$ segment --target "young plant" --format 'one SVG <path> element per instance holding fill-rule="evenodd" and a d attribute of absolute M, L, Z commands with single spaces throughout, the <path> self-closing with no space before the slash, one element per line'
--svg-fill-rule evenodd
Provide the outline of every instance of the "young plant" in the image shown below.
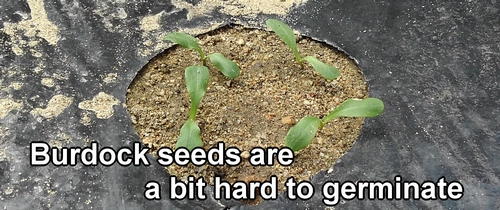
<path fill-rule="evenodd" d="M 207 59 L 210 59 L 213 65 L 217 67 L 226 77 L 232 78 L 236 78 L 239 74 L 240 70 L 237 64 L 223 56 L 221 53 L 214 53 L 207 56 L 204 53 L 194 37 L 184 33 L 178 32 L 168 33 L 163 40 L 170 40 L 178 44 L 183 47 L 188 49 L 192 49 L 196 50 L 199 54 L 203 64 L 203 66 L 207 66 Z"/>
<path fill-rule="evenodd" d="M 374 98 L 367 98 L 365 99 L 348 99 L 322 119 L 315 117 L 307 116 L 303 118 L 295 125 L 290 129 L 285 138 L 285 145 L 294 151 L 298 151 L 307 147 L 314 137 L 318 129 L 322 129 L 325 124 L 332 119 L 338 117 L 375 117 L 384 111 L 384 104 L 380 99 Z"/>
<path fill-rule="evenodd" d="M 329 80 L 334 80 L 339 76 L 339 72 L 337 68 L 333 66 L 328 65 L 322 62 L 316 58 L 312 56 L 307 56 L 303 58 L 300 54 L 297 48 L 295 36 L 292 30 L 289 26 L 282 22 L 278 20 L 273 19 L 269 19 L 266 21 L 266 25 L 279 36 L 282 41 L 291 49 L 295 56 L 298 63 L 303 67 L 304 60 L 311 64 L 312 66 L 320 75 Z"/>
<path fill-rule="evenodd" d="M 205 94 L 208 85 L 209 77 L 209 69 L 205 66 L 190 66 L 185 69 L 185 81 L 186 85 L 190 98 L 191 102 L 190 109 L 189 118 L 186 122 L 182 127 L 180 131 L 180 135 L 178 139 L 176 144 L 176 148 L 183 147 L 187 148 L 190 151 L 196 147 L 200 147 L 203 145 L 200 134 L 200 130 L 198 126 L 195 121 L 196 119 L 196 114 L 201 100 Z"/>

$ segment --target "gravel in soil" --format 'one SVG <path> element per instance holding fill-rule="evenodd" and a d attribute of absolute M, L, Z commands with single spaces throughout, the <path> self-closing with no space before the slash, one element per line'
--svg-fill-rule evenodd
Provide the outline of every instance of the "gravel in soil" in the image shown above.
<path fill-rule="evenodd" d="M 312 55 L 324 62 L 339 68 L 340 75 L 336 80 L 330 81 L 323 78 L 307 64 L 302 68 L 295 60 L 293 53 L 274 33 L 261 30 L 238 27 L 226 27 L 198 36 L 199 42 L 206 55 L 219 52 L 237 63 L 241 69 L 241 75 L 235 79 L 226 78 L 213 66 L 209 64 L 210 80 L 207 92 L 201 102 L 197 116 L 197 123 L 201 129 L 201 133 L 205 149 L 217 146 L 217 142 L 225 142 L 226 148 L 235 146 L 242 152 L 243 162 L 237 166 L 195 166 L 191 164 L 187 166 L 172 165 L 167 167 L 168 172 L 184 180 L 190 175 L 202 176 L 207 183 L 213 184 L 214 176 L 220 176 L 231 183 L 238 181 L 261 181 L 268 180 L 272 174 L 278 177 L 280 191 L 284 189 L 286 179 L 293 176 L 296 182 L 309 179 L 319 171 L 329 169 L 352 145 L 359 134 L 363 118 L 340 118 L 332 120 L 319 131 L 309 146 L 303 150 L 295 153 L 295 158 L 292 166 L 282 166 L 276 162 L 274 166 L 252 166 L 246 158 L 253 147 L 284 147 L 284 138 L 289 129 L 304 116 L 312 116 L 323 117 L 348 98 L 366 98 L 368 94 L 366 84 L 360 71 L 353 60 L 344 54 L 325 44 L 297 36 L 299 50 L 303 56 Z M 174 46 L 152 59 L 139 73 L 127 91 L 127 105 L 134 127 L 144 143 L 151 148 L 152 154 L 156 155 L 157 150 L 162 147 L 174 148 L 181 127 L 188 117 L 190 103 L 184 80 L 184 69 L 191 65 L 201 65 L 201 61 L 196 51 Z"/>

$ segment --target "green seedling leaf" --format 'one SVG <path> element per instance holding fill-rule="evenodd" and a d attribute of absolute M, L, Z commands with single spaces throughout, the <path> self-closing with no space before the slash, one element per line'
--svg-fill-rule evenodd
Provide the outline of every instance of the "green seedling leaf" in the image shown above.
<path fill-rule="evenodd" d="M 188 149 L 190 151 L 196 147 L 201 147 L 203 144 L 200 135 L 200 130 L 198 126 L 193 119 L 188 119 L 187 121 L 182 127 L 180 131 L 180 135 L 176 143 L 176 149 L 180 147 L 184 147 Z"/>
<path fill-rule="evenodd" d="M 307 147 L 308 145 L 314 137 L 321 123 L 320 118 L 307 116 L 303 118 L 294 126 L 289 130 L 285 138 L 285 145 L 294 151 L 298 151 Z"/>
<path fill-rule="evenodd" d="M 339 75 L 339 71 L 336 67 L 328 65 L 322 62 L 316 58 L 312 56 L 307 56 L 303 59 L 307 61 L 308 61 L 317 72 L 325 78 L 329 80 L 333 80 L 337 78 Z"/>
<path fill-rule="evenodd" d="M 200 102 L 203 96 L 205 95 L 209 79 L 209 71 L 207 67 L 203 66 L 190 66 L 185 69 L 185 80 L 187 89 L 190 96 L 191 102 L 191 106 L 189 118 L 190 119 L 194 120 L 196 115 L 197 110 Z"/>
<path fill-rule="evenodd" d="M 302 58 L 300 55 L 296 46 L 296 41 L 295 36 L 292 30 L 289 26 L 282 22 L 278 20 L 274 19 L 269 19 L 266 21 L 266 25 L 279 36 L 282 41 L 287 45 L 288 45 L 293 52 L 297 60 L 301 65 L 302 63 Z"/>
<path fill-rule="evenodd" d="M 203 61 L 205 58 L 205 56 L 201 48 L 197 42 L 196 38 L 192 36 L 185 33 L 179 32 L 173 32 L 168 34 L 164 37 L 164 40 L 170 40 L 176 43 L 185 48 L 192 49 L 194 49 L 199 52 L 200 55 Z"/>
<path fill-rule="evenodd" d="M 366 98 L 361 100 L 359 99 L 348 99 L 345 101 L 328 115 L 322 119 L 323 124 L 336 117 L 375 117 L 382 113 L 384 109 L 384 103 L 380 99 L 374 98 Z"/>
<path fill-rule="evenodd" d="M 223 74 L 227 77 L 231 78 L 235 78 L 239 75 L 240 71 L 240 69 L 236 63 L 230 60 L 225 57 L 220 53 L 209 54 L 208 56 L 213 65 L 220 69 Z"/>

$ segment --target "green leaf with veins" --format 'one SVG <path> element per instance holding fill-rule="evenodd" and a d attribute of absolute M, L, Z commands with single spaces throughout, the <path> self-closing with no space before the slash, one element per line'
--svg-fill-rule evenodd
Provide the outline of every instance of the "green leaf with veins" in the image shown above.
<path fill-rule="evenodd" d="M 279 36 L 282 41 L 287 45 L 288 45 L 293 52 L 298 62 L 302 65 L 303 61 L 303 60 L 299 53 L 296 45 L 296 41 L 295 36 L 292 30 L 289 26 L 282 22 L 278 20 L 274 19 L 269 19 L 266 21 L 266 25 Z"/>
<path fill-rule="evenodd" d="M 195 120 L 197 110 L 201 100 L 204 95 L 205 95 L 208 84 L 209 78 L 209 71 L 207 67 L 203 66 L 190 66 L 185 69 L 185 79 L 186 85 L 191 101 L 191 107 L 190 112 L 189 119 Z"/>
<path fill-rule="evenodd" d="M 230 60 L 225 57 L 220 53 L 215 53 L 208 55 L 208 56 L 213 65 L 220 69 L 223 74 L 227 77 L 232 78 L 236 78 L 240 73 L 240 69 L 236 63 Z"/>
<path fill-rule="evenodd" d="M 188 149 L 190 151 L 196 147 L 201 147 L 203 144 L 200 134 L 200 130 L 198 126 L 193 119 L 188 119 L 184 125 L 182 127 L 180 131 L 180 135 L 176 143 L 176 149 L 180 147 L 184 147 Z"/>
<path fill-rule="evenodd" d="M 339 75 L 339 71 L 336 67 L 328 65 L 322 62 L 316 58 L 312 56 L 307 56 L 303 59 L 309 62 L 317 72 L 325 78 L 329 80 L 333 80 L 336 79 Z"/>
<path fill-rule="evenodd" d="M 303 118 L 294 126 L 289 130 L 285 138 L 285 145 L 294 151 L 298 151 L 307 147 L 308 145 L 314 137 L 321 123 L 320 118 L 307 116 Z"/>
<path fill-rule="evenodd" d="M 323 118 L 322 123 L 323 124 L 336 117 L 375 117 L 382 113 L 384 109 L 384 103 L 380 99 L 374 98 L 367 98 L 363 99 L 348 99 L 345 101 L 334 110 L 327 115 L 327 116 Z"/>
<path fill-rule="evenodd" d="M 201 58 L 205 63 L 205 55 L 197 42 L 196 38 L 192 36 L 185 33 L 179 32 L 174 32 L 167 34 L 164 38 L 164 40 L 169 40 L 174 42 L 185 48 L 190 49 L 194 49 L 200 53 Z"/>

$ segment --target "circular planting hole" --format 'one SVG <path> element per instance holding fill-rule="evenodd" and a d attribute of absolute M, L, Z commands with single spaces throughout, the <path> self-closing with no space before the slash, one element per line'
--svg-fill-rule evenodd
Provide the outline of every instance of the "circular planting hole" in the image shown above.
<path fill-rule="evenodd" d="M 166 167 L 170 174 L 184 180 L 190 175 L 204 177 L 204 181 L 213 185 L 214 177 L 218 176 L 231 183 L 269 180 L 272 175 L 277 175 L 279 191 L 284 190 L 284 181 L 293 176 L 296 182 L 307 180 L 321 170 L 329 169 L 352 145 L 359 134 L 363 119 L 342 117 L 330 121 L 317 134 L 307 148 L 295 153 L 294 163 L 289 166 L 282 166 L 275 160 L 273 166 L 252 166 L 248 160 L 248 154 L 254 147 L 268 148 L 275 147 L 280 148 L 284 147 L 284 140 L 288 131 L 297 121 L 306 116 L 323 117 L 348 98 L 364 98 L 368 96 L 366 84 L 360 71 L 353 60 L 344 54 L 325 44 L 303 37 L 298 38 L 297 46 L 303 56 L 312 55 L 327 64 L 337 67 L 341 75 L 335 80 L 327 80 L 322 77 L 309 65 L 300 66 L 289 48 L 274 33 L 256 29 L 247 29 L 240 27 L 226 27 L 199 36 L 198 40 L 203 51 L 207 54 L 218 52 L 237 63 L 241 70 L 239 77 L 232 79 L 227 78 L 216 68 L 209 63 L 210 78 L 207 91 L 200 104 L 195 122 L 200 126 L 204 149 L 216 147 L 219 142 L 225 142 L 225 148 L 236 147 L 241 151 L 242 163 L 236 166 L 212 166 L 207 164 L 200 166 L 189 165 L 185 166 L 173 165 Z M 155 156 L 160 147 L 168 147 L 174 149 L 181 128 L 189 117 L 190 101 L 184 79 L 185 68 L 192 65 L 203 65 L 196 51 L 183 48 L 176 45 L 155 57 L 142 69 L 129 87 L 126 103 L 134 126 L 141 139 Z"/>

